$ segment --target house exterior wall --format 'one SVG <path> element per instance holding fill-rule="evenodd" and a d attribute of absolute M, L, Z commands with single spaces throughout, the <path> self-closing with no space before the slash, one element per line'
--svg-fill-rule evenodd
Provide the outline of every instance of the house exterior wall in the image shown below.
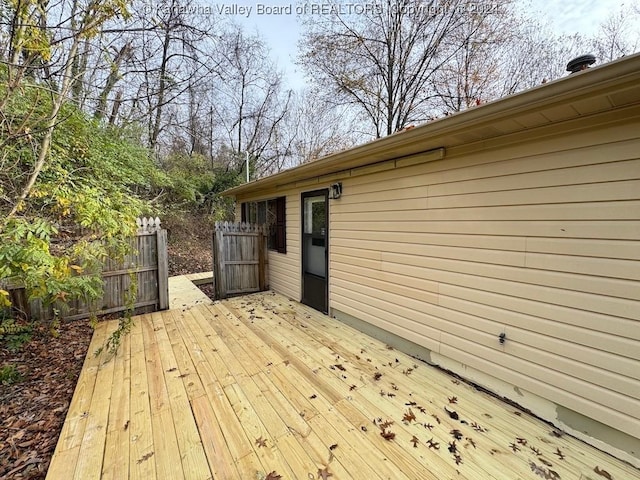
<path fill-rule="evenodd" d="M 424 359 L 449 369 L 531 409 L 535 413 L 638 465 L 640 461 L 640 115 L 619 122 L 614 114 L 591 118 L 587 128 L 544 127 L 527 133 L 448 148 L 444 160 L 422 162 L 419 156 L 363 168 L 358 175 L 332 175 L 332 181 L 343 181 L 343 198 L 330 201 L 329 250 L 329 303 L 332 316 L 360 322 L 421 347 Z M 262 199 L 287 194 L 287 255 L 270 253 L 271 288 L 296 300 L 300 299 L 300 193 L 330 185 L 321 178 L 280 191 L 265 192 Z M 505 334 L 505 344 L 499 343 L 499 334 Z M 238 197 L 238 202 L 259 199 Z"/>
<path fill-rule="evenodd" d="M 241 220 L 241 203 L 245 201 L 255 201 L 271 199 L 282 196 L 286 196 L 286 255 L 272 250 L 268 251 L 269 270 L 268 275 L 270 289 L 297 301 L 301 300 L 301 252 L 300 248 L 301 230 L 301 202 L 299 193 L 295 188 L 283 191 L 269 191 L 261 193 L 260 196 L 254 196 L 246 198 L 238 197 L 236 204 L 236 222 Z"/>
<path fill-rule="evenodd" d="M 331 204 L 330 241 L 330 306 L 335 315 L 343 313 L 418 344 L 434 354 L 428 360 L 452 368 L 468 378 L 467 365 L 479 373 L 475 379 L 487 384 L 486 374 L 516 387 L 509 397 L 518 402 L 526 391 L 634 437 L 640 439 L 640 124 L 638 120 L 583 131 L 557 134 L 514 145 L 485 144 L 481 147 L 449 149 L 445 161 L 425 163 L 343 180 L 343 197 Z M 499 342 L 500 333 L 507 335 L 504 345 Z"/>

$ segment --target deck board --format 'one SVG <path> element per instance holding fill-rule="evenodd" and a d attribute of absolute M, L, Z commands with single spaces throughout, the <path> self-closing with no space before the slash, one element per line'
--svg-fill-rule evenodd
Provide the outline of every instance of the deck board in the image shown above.
<path fill-rule="evenodd" d="M 112 391 L 106 437 L 105 451 L 102 474 L 102 478 L 106 480 L 116 480 L 128 476 L 130 446 L 128 429 L 130 416 L 130 341 L 131 337 L 128 335 L 123 337 L 120 347 L 122 353 L 114 358 L 114 372 L 113 383 L 122 387 Z"/>
<path fill-rule="evenodd" d="M 185 276 L 175 276 L 169 278 L 168 282 L 169 288 L 169 307 L 171 310 L 178 309 L 187 309 L 197 305 L 212 303 L 211 301 L 198 287 L 194 282 Z M 195 280 L 198 275 L 192 274 Z"/>
<path fill-rule="evenodd" d="M 47 478 L 190 479 L 262 479 L 275 470 L 284 479 L 318 479 L 319 470 L 327 469 L 333 479 L 539 479 L 556 471 L 560 480 L 601 478 L 593 469 L 606 470 L 613 479 L 640 479 L 640 471 L 565 434 L 557 437 L 549 425 L 438 370 L 418 361 L 333 319 L 269 292 L 212 303 L 193 290 L 185 278 L 171 282 L 180 288 L 171 291 L 173 309 L 135 317 L 132 330 L 113 359 L 92 354 L 115 324 L 106 322 L 96 329 Z M 378 423 L 393 421 L 387 429 L 396 435 L 392 440 L 383 439 Z M 443 407 L 456 409 L 458 421 L 448 416 Z M 440 444 L 438 449 L 428 447 L 427 440 Z M 459 459 L 449 450 L 454 441 Z"/>

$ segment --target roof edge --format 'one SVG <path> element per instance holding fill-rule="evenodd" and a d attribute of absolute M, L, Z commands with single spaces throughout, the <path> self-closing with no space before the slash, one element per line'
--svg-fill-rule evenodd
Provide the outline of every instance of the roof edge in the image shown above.
<path fill-rule="evenodd" d="M 286 178 L 296 176 L 295 181 L 301 181 L 320 175 L 329 174 L 341 170 L 339 162 L 344 162 L 366 156 L 382 149 L 388 149 L 399 143 L 403 144 L 415 140 L 424 135 L 433 136 L 466 128 L 478 123 L 491 121 L 527 112 L 543 106 L 569 100 L 603 88 L 625 83 L 630 75 L 640 76 L 640 52 L 611 62 L 560 78 L 515 94 L 420 125 L 409 131 L 401 132 L 368 142 L 283 171 L 224 191 L 220 195 L 231 196 L 252 192 L 265 187 L 292 182 Z M 369 163 L 374 163 L 395 158 L 391 156 L 385 159 L 377 159 Z"/>

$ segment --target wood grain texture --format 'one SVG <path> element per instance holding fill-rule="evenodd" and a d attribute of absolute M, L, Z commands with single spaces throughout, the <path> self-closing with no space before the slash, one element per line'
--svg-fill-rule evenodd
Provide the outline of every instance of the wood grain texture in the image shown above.
<path fill-rule="evenodd" d="M 360 478 L 433 480 L 447 478 L 474 479 L 537 478 L 531 464 L 554 471 L 564 480 L 594 478 L 594 467 L 608 471 L 613 478 L 640 479 L 640 471 L 566 435 L 556 437 L 551 426 L 434 368 L 412 358 L 325 315 L 273 293 L 268 292 L 203 304 L 135 317 L 133 329 L 114 358 L 106 362 L 88 356 L 48 478 L 112 478 L 179 479 L 208 478 L 226 480 L 261 478 L 274 471 L 286 478 L 300 479 L 315 478 L 324 468 L 335 480 Z M 116 322 L 102 323 L 95 334 L 94 343 L 100 342 Z M 396 436 L 386 441 L 381 435 L 382 428 Z M 444 407 L 457 411 L 458 419 L 448 416 Z"/>

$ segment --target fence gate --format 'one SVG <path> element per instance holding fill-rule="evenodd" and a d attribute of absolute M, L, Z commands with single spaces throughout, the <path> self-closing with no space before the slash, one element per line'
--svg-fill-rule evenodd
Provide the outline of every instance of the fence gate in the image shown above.
<path fill-rule="evenodd" d="M 221 299 L 231 295 L 236 295 L 261 291 L 267 289 L 267 237 L 266 226 L 244 223 L 216 222 L 213 240 L 214 279 L 216 298 Z"/>

